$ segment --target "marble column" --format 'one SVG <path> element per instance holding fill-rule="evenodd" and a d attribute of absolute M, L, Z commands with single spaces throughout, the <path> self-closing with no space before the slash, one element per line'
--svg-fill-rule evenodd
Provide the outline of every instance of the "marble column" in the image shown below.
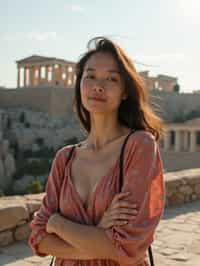
<path fill-rule="evenodd" d="M 18 72 L 17 81 L 17 85 L 18 89 L 21 85 L 20 81 L 21 83 L 20 77 L 21 79 L 20 73 L 20 69 L 22 68 L 18 67 Z"/>
<path fill-rule="evenodd" d="M 181 133 L 180 135 L 180 130 L 175 130 L 175 151 L 178 152 L 181 150 L 181 142 L 180 137 Z"/>
<path fill-rule="evenodd" d="M 65 66 L 65 70 L 64 71 L 66 78 L 65 77 L 65 82 L 64 83 L 66 87 L 68 84 L 68 66 Z"/>
<path fill-rule="evenodd" d="M 65 66 L 62 65 L 61 70 L 61 83 L 63 87 L 65 85 L 66 75 L 65 70 Z M 65 78 L 62 76 L 65 75 Z"/>
<path fill-rule="evenodd" d="M 28 68 L 24 67 L 24 82 L 23 87 L 26 87 L 27 85 L 27 76 L 26 69 Z"/>
<path fill-rule="evenodd" d="M 73 77 L 73 84 L 75 87 L 76 79 L 76 74 L 74 72 Z"/>
<path fill-rule="evenodd" d="M 45 82 L 47 85 L 48 81 L 48 67 L 49 66 L 45 65 Z"/>
<path fill-rule="evenodd" d="M 189 147 L 188 142 L 188 132 L 186 129 L 183 133 L 183 147 L 184 151 L 188 151 Z"/>
<path fill-rule="evenodd" d="M 51 65 L 52 69 L 52 73 L 51 71 L 52 75 L 51 83 L 54 85 L 55 85 L 55 69 L 54 64 Z"/>
<path fill-rule="evenodd" d="M 62 75 L 62 65 L 59 64 L 58 67 L 58 75 L 59 81 L 58 79 L 59 85 L 61 85 L 63 84 Z"/>
<path fill-rule="evenodd" d="M 170 131 L 167 131 L 164 135 L 163 142 L 164 146 L 164 150 L 167 151 L 170 149 L 171 136 Z"/>
<path fill-rule="evenodd" d="M 30 82 L 30 86 L 34 86 L 34 68 L 32 65 L 30 68 L 30 73 L 29 71 L 30 75 L 29 78 Z"/>
<path fill-rule="evenodd" d="M 190 152 L 194 152 L 196 148 L 196 134 L 195 130 L 191 130 L 190 133 L 190 150 L 189 148 Z"/>
<path fill-rule="evenodd" d="M 41 82 L 41 70 L 42 66 L 40 64 L 38 67 L 38 81 L 37 85 L 39 85 Z"/>

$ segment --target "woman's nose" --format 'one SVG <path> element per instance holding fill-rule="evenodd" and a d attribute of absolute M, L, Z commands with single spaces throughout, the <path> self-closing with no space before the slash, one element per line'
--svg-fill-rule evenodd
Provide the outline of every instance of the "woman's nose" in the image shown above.
<path fill-rule="evenodd" d="M 104 85 L 102 81 L 98 81 L 94 84 L 93 88 L 94 90 L 99 91 L 103 91 L 104 89 Z"/>

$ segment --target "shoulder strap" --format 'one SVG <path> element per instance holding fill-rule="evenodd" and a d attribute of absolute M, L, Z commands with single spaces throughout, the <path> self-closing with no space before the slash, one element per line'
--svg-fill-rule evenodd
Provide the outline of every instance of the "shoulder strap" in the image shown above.
<path fill-rule="evenodd" d="M 71 158 L 73 153 L 73 152 L 75 148 L 75 145 L 73 145 L 73 146 L 70 150 L 69 154 L 66 161 L 65 165 L 65 167 Z"/>
<path fill-rule="evenodd" d="M 130 137 L 131 134 L 134 133 L 135 130 L 131 130 L 131 131 L 126 137 L 123 143 L 120 154 L 120 173 L 119 177 L 120 189 L 121 190 L 123 183 L 123 162 L 124 150 L 129 137 Z"/>
<path fill-rule="evenodd" d="M 120 158 L 120 172 L 119 179 L 120 187 L 120 191 L 121 191 L 123 183 L 123 159 L 125 146 L 128 140 L 128 139 L 130 136 L 134 131 L 131 131 L 125 139 L 121 149 Z M 149 246 L 148 251 L 148 252 L 150 263 L 151 266 L 155 266 L 154 262 L 152 249 L 151 246 Z"/>

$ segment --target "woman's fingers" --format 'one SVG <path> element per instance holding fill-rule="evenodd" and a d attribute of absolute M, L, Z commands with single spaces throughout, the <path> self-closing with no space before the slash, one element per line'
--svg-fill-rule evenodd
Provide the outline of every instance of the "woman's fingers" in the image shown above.
<path fill-rule="evenodd" d="M 118 204 L 121 209 L 121 207 L 136 208 L 137 206 L 138 205 L 127 200 L 120 200 Z"/>
<path fill-rule="evenodd" d="M 135 208 L 121 208 L 113 210 L 113 213 L 122 214 L 137 214 L 138 212 L 139 211 Z"/>
<path fill-rule="evenodd" d="M 115 214 L 111 216 L 113 220 L 127 220 L 134 219 L 137 214 Z"/>
<path fill-rule="evenodd" d="M 122 192 L 117 194 L 116 194 L 113 199 L 112 203 L 116 203 L 117 202 L 121 199 L 130 195 L 130 192 Z"/>

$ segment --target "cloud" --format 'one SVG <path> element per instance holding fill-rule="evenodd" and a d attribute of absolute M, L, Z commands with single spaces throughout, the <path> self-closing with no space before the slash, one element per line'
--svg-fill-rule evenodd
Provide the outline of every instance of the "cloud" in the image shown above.
<path fill-rule="evenodd" d="M 83 13 L 84 11 L 84 9 L 79 5 L 74 5 L 76 4 L 72 5 L 68 5 L 66 7 L 68 8 L 66 9 L 76 13 Z"/>

